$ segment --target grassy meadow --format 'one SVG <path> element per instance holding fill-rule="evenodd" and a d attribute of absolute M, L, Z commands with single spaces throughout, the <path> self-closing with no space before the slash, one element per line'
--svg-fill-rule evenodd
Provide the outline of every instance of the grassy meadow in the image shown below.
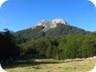
<path fill-rule="evenodd" d="M 71 61 L 67 62 L 66 62 L 62 60 L 47 59 L 33 59 L 35 60 L 31 59 L 25 61 L 25 60 L 18 61 L 21 62 L 17 65 L 14 65 L 4 69 L 9 72 L 87 72 L 91 70 L 92 70 L 92 67 L 93 69 L 96 63 L 96 58 L 86 58 L 85 60 L 81 61 L 73 61 L 69 62 Z"/>

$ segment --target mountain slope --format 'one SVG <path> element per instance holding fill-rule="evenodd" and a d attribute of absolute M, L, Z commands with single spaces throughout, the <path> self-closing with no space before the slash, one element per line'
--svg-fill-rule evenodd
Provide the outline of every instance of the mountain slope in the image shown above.
<path fill-rule="evenodd" d="M 44 21 L 44 20 L 40 22 L 35 26 L 28 29 L 19 31 L 14 33 L 15 38 L 16 36 L 17 43 L 20 43 L 34 40 L 44 36 L 50 36 L 54 35 L 52 36 L 63 35 L 84 35 L 88 33 L 88 32 L 84 30 L 70 25 L 66 22 L 61 19 L 55 19 L 49 22 L 50 21 Z"/>
<path fill-rule="evenodd" d="M 46 35 L 84 35 L 88 33 L 88 32 L 84 30 L 73 26 L 65 25 L 59 23 L 59 25 L 58 23 L 56 28 L 49 29 L 51 30 L 46 31 Z"/>
<path fill-rule="evenodd" d="M 31 41 L 45 35 L 45 33 L 41 30 L 45 27 L 39 26 L 37 26 L 33 29 L 31 28 L 24 30 L 19 31 L 14 33 L 14 35 L 16 39 L 17 43 L 21 43 L 29 41 Z"/>

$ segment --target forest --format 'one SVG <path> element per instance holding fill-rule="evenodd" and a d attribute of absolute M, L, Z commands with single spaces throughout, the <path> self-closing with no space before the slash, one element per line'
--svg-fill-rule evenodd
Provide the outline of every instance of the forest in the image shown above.
<path fill-rule="evenodd" d="M 4 30 L 6 31 L 0 32 L 0 62 L 3 63 L 10 58 L 14 59 L 14 60 L 21 56 L 31 55 L 35 55 L 44 57 L 56 59 L 60 60 L 65 59 L 84 58 L 91 57 L 96 55 L 96 32 L 92 32 L 86 31 L 82 29 L 72 26 L 62 25 L 63 24 L 58 24 L 58 26 L 56 28 L 50 29 L 46 31 L 42 30 L 45 28 L 41 26 L 37 26 L 37 27 L 33 29 L 31 28 L 24 30 L 23 30 L 16 32 L 11 32 L 10 30 L 6 29 Z"/>

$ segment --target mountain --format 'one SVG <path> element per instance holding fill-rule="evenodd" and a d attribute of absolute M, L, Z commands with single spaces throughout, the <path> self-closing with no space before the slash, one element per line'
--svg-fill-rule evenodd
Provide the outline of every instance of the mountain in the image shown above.
<path fill-rule="evenodd" d="M 94 33 L 86 31 L 80 28 L 72 26 L 62 19 L 56 18 L 51 21 L 43 20 L 38 23 L 33 27 L 31 27 L 27 29 L 19 31 L 14 33 L 15 39 L 15 40 L 17 44 L 20 48 L 20 53 L 21 51 L 20 55 L 35 55 L 36 57 L 41 56 L 47 57 L 48 58 L 61 59 L 65 60 L 64 59 L 80 58 L 84 58 L 94 56 L 96 55 L 96 35 L 95 31 Z"/>
<path fill-rule="evenodd" d="M 43 20 L 36 24 L 36 26 L 32 27 L 31 27 L 28 29 L 19 31 L 14 33 L 15 36 L 17 41 L 18 41 L 18 43 L 29 41 L 31 41 L 35 39 L 37 39 L 44 36 L 51 36 L 66 35 L 84 35 L 88 33 L 90 33 L 82 29 L 72 26 L 62 19 L 58 18 L 55 18 L 57 19 L 53 19 L 52 21 Z"/>

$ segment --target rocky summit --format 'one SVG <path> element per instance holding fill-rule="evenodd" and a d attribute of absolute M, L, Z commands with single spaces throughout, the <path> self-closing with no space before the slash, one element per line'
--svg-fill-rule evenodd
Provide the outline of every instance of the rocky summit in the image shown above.
<path fill-rule="evenodd" d="M 61 23 L 59 24 L 70 25 L 66 23 L 68 22 L 65 22 L 63 19 L 59 18 L 55 18 L 57 19 L 53 19 L 52 21 L 43 20 L 39 22 L 36 26 L 42 26 L 46 28 L 51 27 L 49 28 L 53 28 L 57 27 L 57 24 Z"/>

